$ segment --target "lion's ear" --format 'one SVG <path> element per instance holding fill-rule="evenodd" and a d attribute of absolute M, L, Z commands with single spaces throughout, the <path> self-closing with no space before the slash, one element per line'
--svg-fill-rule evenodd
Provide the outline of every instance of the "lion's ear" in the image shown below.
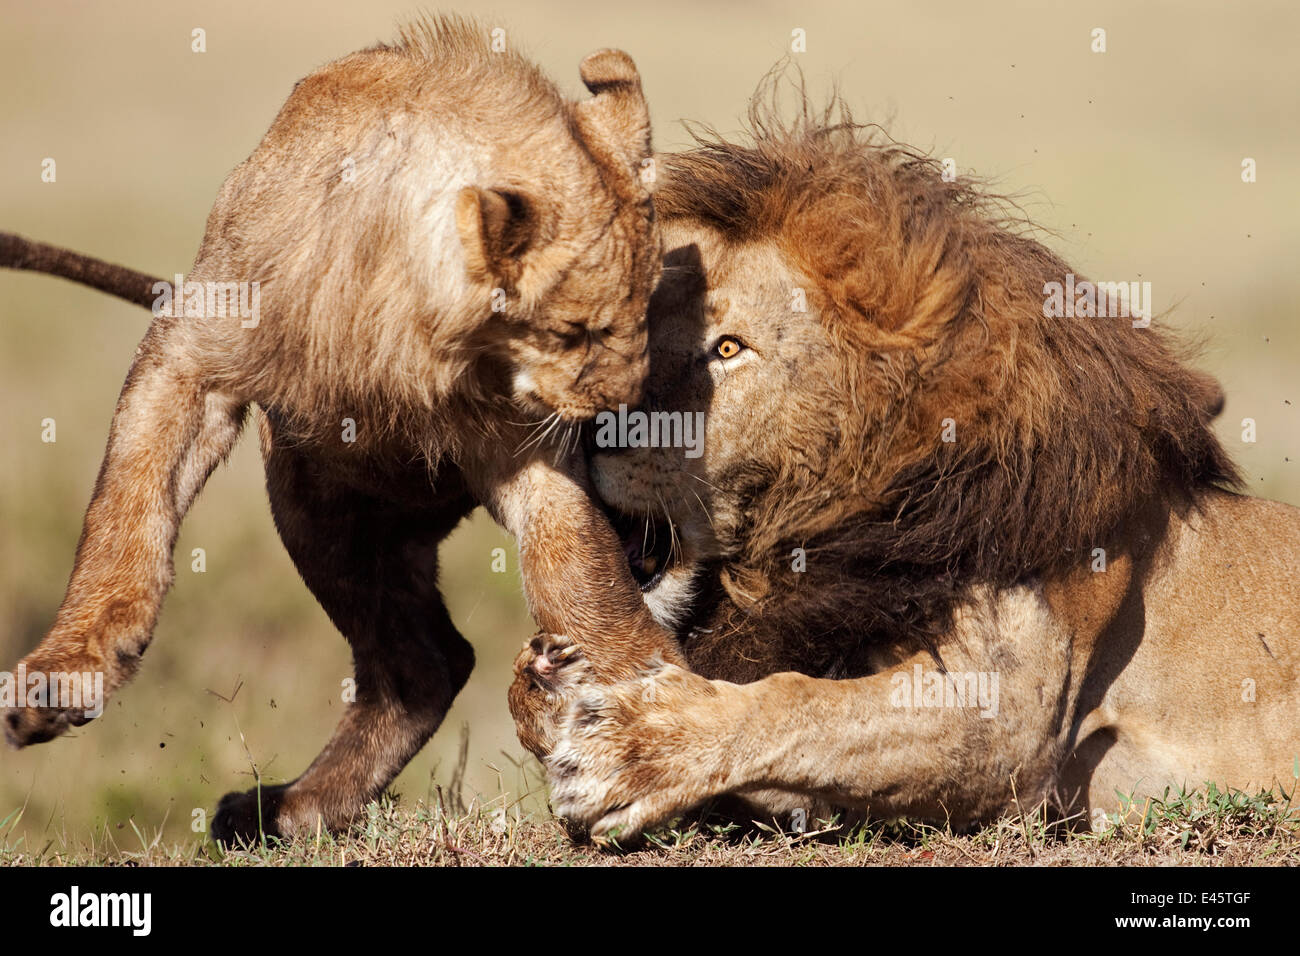
<path fill-rule="evenodd" d="M 538 234 L 538 219 L 535 205 L 524 193 L 506 189 L 488 189 L 472 186 L 462 189 L 458 195 L 455 210 L 457 227 L 466 257 L 467 270 L 473 279 L 481 281 L 513 281 L 520 272 L 519 260 L 536 242 Z"/>
<path fill-rule="evenodd" d="M 580 68 L 581 78 L 594 97 L 577 105 L 576 111 L 577 125 L 584 141 L 597 159 L 610 168 L 625 170 L 633 178 L 619 181 L 649 185 L 652 179 L 641 174 L 647 161 L 652 159 L 649 110 L 643 94 L 639 74 L 631 57 L 622 50 L 606 49 L 591 54 L 582 61 Z"/>

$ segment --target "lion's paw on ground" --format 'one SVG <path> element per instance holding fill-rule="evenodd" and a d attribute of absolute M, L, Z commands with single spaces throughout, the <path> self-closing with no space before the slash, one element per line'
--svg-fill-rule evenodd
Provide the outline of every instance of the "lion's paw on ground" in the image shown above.
<path fill-rule="evenodd" d="M 285 785 L 260 788 L 260 814 L 259 809 L 259 790 L 227 793 L 219 802 L 211 824 L 211 834 L 214 840 L 226 849 L 254 847 L 265 839 L 279 838 L 281 835 L 276 821 Z"/>

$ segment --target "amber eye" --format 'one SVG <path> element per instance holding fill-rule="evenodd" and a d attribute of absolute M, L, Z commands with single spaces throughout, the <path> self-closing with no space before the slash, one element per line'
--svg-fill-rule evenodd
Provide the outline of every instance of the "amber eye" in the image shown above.
<path fill-rule="evenodd" d="M 730 359 L 741 353 L 746 347 L 743 342 L 736 338 L 731 336 L 722 336 L 715 344 L 712 350 L 713 354 L 722 359 Z"/>

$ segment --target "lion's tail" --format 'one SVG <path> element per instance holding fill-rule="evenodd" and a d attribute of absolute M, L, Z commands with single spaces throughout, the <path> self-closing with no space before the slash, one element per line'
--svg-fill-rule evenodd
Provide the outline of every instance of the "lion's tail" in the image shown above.
<path fill-rule="evenodd" d="M 155 283 L 162 281 L 146 274 L 65 249 L 28 239 L 12 233 L 0 232 L 0 267 L 40 272 L 65 278 L 94 288 L 149 309 L 157 298 L 153 290 Z"/>

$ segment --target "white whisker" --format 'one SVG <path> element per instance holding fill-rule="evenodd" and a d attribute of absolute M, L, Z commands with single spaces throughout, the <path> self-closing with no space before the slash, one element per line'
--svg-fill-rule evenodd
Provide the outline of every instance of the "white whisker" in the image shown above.
<path fill-rule="evenodd" d="M 692 493 L 701 507 L 702 512 L 705 516 L 711 528 L 716 535 L 716 526 L 715 526 L 711 515 L 707 507 L 696 490 L 691 489 Z"/>
<path fill-rule="evenodd" d="M 544 419 L 535 427 L 530 435 L 514 452 L 514 456 L 517 457 L 524 452 L 535 447 L 540 447 L 545 441 L 547 437 L 561 420 L 559 412 L 553 412 Z"/>

